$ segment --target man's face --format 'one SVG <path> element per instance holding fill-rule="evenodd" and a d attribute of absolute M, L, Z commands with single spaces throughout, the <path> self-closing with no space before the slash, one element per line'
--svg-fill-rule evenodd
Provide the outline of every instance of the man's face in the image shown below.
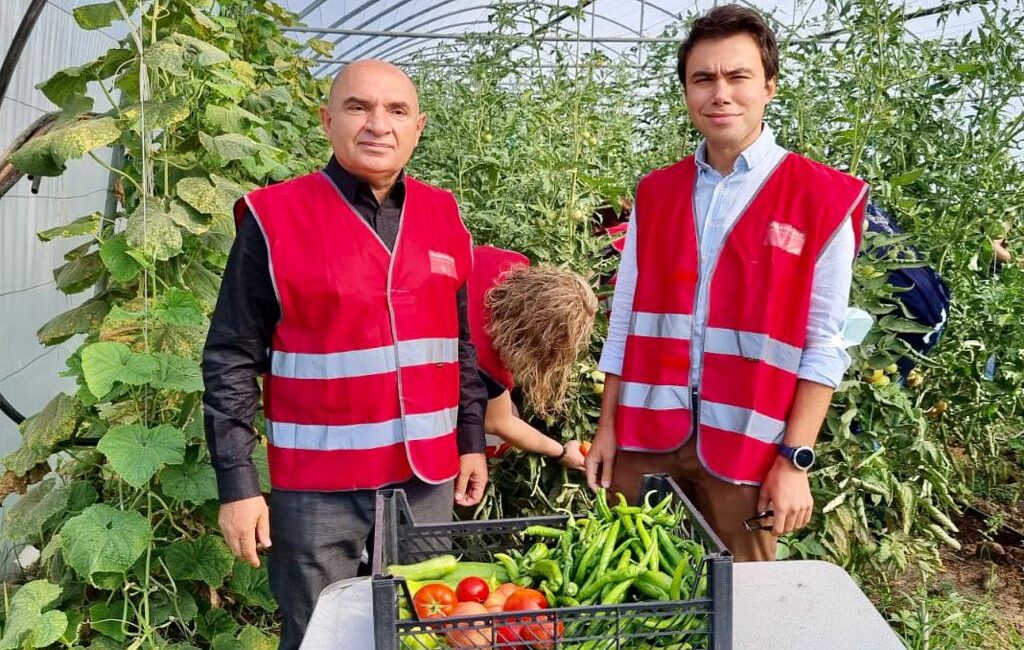
<path fill-rule="evenodd" d="M 688 110 L 695 127 L 702 133 L 711 147 L 742 151 L 757 139 L 766 106 L 775 95 L 776 85 L 775 78 L 767 82 L 758 46 L 753 36 L 743 33 L 719 39 L 698 41 L 691 51 L 686 63 L 685 98 Z"/>
<path fill-rule="evenodd" d="M 325 133 L 340 164 L 354 175 L 365 180 L 388 179 L 397 174 L 408 162 L 426 123 L 426 114 L 420 114 L 415 86 L 406 76 L 394 67 L 375 61 L 366 61 L 349 65 L 335 85 L 328 106 L 320 108 L 321 121 Z"/>

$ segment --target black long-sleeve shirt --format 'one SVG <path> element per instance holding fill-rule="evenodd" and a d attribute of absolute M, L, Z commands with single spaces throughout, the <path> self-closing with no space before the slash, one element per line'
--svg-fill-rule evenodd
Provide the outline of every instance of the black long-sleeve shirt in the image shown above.
<path fill-rule="evenodd" d="M 270 368 L 269 346 L 280 312 L 271 277 L 266 243 L 253 215 L 246 209 L 229 255 L 203 355 L 205 431 L 212 462 L 216 472 L 221 503 L 260 495 L 258 473 L 250 459 L 256 440 L 252 423 L 259 404 L 260 392 L 257 378 Z M 483 424 L 487 392 L 478 374 L 476 352 L 470 340 L 466 288 L 464 284 L 457 293 L 459 332 L 460 396 L 457 427 L 458 447 L 461 454 L 482 453 L 485 448 Z M 389 249 L 393 251 L 405 197 L 404 172 L 386 198 L 379 204 L 368 184 L 357 179 L 332 158 L 325 171 L 344 196 L 375 231 Z"/>

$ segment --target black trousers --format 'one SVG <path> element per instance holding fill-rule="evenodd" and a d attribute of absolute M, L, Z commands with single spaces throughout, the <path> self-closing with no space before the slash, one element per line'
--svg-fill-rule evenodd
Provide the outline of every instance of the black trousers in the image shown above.
<path fill-rule="evenodd" d="M 299 647 L 320 592 L 331 583 L 356 576 L 362 553 L 371 535 L 374 521 L 376 490 L 364 490 L 337 492 L 303 492 L 274 490 L 270 498 L 270 526 L 272 543 L 269 560 L 269 579 L 271 589 L 279 605 L 282 623 L 280 650 L 295 650 Z M 454 481 L 432 486 L 415 478 L 405 483 L 391 486 L 405 490 L 416 522 L 452 521 Z"/>

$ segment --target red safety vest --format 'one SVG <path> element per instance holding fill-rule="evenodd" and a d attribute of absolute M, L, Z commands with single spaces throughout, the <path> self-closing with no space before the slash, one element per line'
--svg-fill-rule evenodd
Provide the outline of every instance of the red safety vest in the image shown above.
<path fill-rule="evenodd" d="M 697 169 L 692 157 L 647 175 L 638 185 L 636 205 L 638 274 L 630 326 L 628 331 L 616 421 L 617 444 L 623 449 L 663 452 L 681 447 L 693 431 L 698 433 L 698 455 L 710 473 L 735 483 L 759 484 L 774 462 L 794 397 L 806 333 L 815 262 L 830 239 L 851 215 L 858 243 L 868 188 L 862 181 L 790 152 L 772 173 L 731 230 L 712 269 L 699 400 L 694 405 L 690 382 L 690 344 L 700 265 L 693 200 Z"/>
<path fill-rule="evenodd" d="M 497 382 L 510 391 L 514 386 L 514 378 L 500 358 L 487 331 L 490 319 L 490 315 L 485 305 L 486 294 L 493 288 L 498 285 L 504 275 L 519 267 L 529 266 L 530 262 L 527 257 L 517 252 L 486 245 L 474 247 L 473 268 L 468 281 L 467 302 L 471 339 L 476 349 L 479 367 Z M 498 436 L 486 434 L 487 454 L 490 458 L 504 455 L 511 447 Z"/>
<path fill-rule="evenodd" d="M 459 466 L 456 432 L 459 386 L 457 294 L 471 268 L 471 237 L 463 225 L 453 195 L 407 176 L 405 202 L 393 255 L 324 173 L 316 173 L 249 193 L 244 199 L 262 230 L 281 313 L 271 344 L 271 366 L 263 384 L 271 482 L 278 489 L 320 491 L 371 489 L 417 477 L 428 483 L 442 483 L 456 476 Z"/>

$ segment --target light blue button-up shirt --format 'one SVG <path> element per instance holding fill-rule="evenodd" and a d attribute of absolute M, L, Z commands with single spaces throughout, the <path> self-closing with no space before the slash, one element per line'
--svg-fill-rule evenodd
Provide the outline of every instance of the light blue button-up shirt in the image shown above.
<path fill-rule="evenodd" d="M 706 142 L 700 143 L 694 155 L 698 169 L 694 200 L 700 251 L 698 293 L 694 311 L 694 330 L 691 345 L 691 386 L 698 387 L 703 360 L 703 341 L 706 330 L 711 277 L 715 262 L 728 234 L 747 206 L 786 154 L 786 150 L 778 145 L 770 128 L 764 124 L 760 137 L 737 158 L 732 172 L 724 176 L 706 162 Z M 841 334 L 844 328 L 851 281 L 851 272 L 855 250 L 855 239 L 852 224 L 847 219 L 816 261 L 807 329 L 807 337 L 798 372 L 799 378 L 837 387 L 851 361 L 843 346 Z M 607 340 L 598 367 L 606 373 L 621 374 L 636 282 L 636 219 L 631 217 L 617 279 Z"/>

